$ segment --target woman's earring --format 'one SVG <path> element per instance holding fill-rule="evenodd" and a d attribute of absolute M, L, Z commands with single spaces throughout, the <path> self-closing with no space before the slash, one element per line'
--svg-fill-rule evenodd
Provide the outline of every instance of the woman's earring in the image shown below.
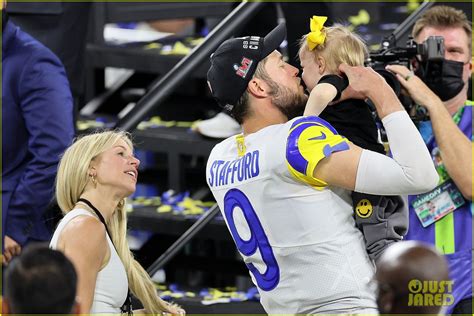
<path fill-rule="evenodd" d="M 97 180 L 95 176 L 96 175 L 91 175 L 90 178 L 91 176 L 91 180 L 94 185 L 95 189 L 97 186 Z"/>

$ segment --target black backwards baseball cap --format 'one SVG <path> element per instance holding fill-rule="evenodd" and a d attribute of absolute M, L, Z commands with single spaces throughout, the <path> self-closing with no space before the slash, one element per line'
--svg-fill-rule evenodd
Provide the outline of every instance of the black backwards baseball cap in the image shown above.
<path fill-rule="evenodd" d="M 213 96 L 221 106 L 229 110 L 233 107 L 241 97 L 245 91 L 256 70 L 258 63 L 279 47 L 286 37 L 286 27 L 285 23 L 281 23 L 263 38 L 255 36 L 250 36 L 230 39 L 223 42 L 211 56 L 211 66 L 207 74 L 207 78 L 210 89 Z"/>

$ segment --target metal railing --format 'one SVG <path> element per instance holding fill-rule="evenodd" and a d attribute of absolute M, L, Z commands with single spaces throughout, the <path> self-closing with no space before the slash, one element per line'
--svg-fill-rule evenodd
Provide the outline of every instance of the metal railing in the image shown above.
<path fill-rule="evenodd" d="M 155 110 L 160 107 L 168 96 L 198 67 L 212 54 L 223 41 L 231 37 L 255 15 L 266 3 L 262 2 L 242 2 L 225 18 L 212 30 L 201 44 L 196 47 L 186 56 L 182 59 L 165 75 L 154 83 L 152 87 L 128 114 L 118 121 L 115 128 L 131 132 L 143 120 Z"/>

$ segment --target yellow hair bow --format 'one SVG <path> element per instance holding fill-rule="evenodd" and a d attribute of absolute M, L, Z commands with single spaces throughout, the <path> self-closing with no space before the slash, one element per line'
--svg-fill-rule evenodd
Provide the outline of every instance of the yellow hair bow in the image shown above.
<path fill-rule="evenodd" d="M 323 16 L 313 16 L 310 20 L 310 28 L 311 32 L 307 34 L 307 41 L 308 47 L 310 51 L 314 50 L 317 46 L 323 44 L 325 41 L 326 36 L 324 32 L 322 32 L 325 23 L 327 19 L 327 17 Z"/>

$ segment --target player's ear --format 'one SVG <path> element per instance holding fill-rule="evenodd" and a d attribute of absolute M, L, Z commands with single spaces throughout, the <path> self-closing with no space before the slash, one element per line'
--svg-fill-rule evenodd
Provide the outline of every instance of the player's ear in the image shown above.
<path fill-rule="evenodd" d="M 252 78 L 249 83 L 247 89 L 248 92 L 254 96 L 258 98 L 266 97 L 268 96 L 269 88 L 270 88 L 267 83 L 263 80 L 258 78 Z"/>

